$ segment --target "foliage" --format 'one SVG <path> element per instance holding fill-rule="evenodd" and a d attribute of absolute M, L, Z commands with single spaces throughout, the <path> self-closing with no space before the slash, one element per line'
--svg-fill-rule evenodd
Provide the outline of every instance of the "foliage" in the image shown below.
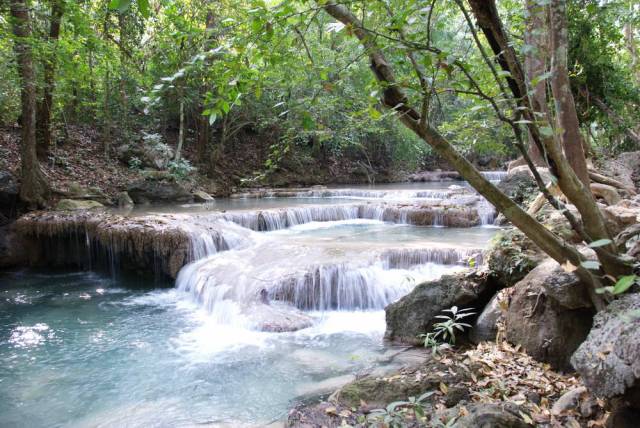
<path fill-rule="evenodd" d="M 175 179 L 179 180 L 183 180 L 187 178 L 195 169 L 187 159 L 181 158 L 182 159 L 171 161 L 169 162 L 168 167 L 169 172 Z"/>
<path fill-rule="evenodd" d="M 435 391 L 428 391 L 418 397 L 409 397 L 407 401 L 398 401 L 390 403 L 383 409 L 374 409 L 367 417 L 368 422 L 373 423 L 381 421 L 391 428 L 399 428 L 405 426 L 405 417 L 407 413 L 411 412 L 417 421 L 421 421 L 425 419 L 425 415 L 424 402 L 430 397 L 435 394 Z"/>
<path fill-rule="evenodd" d="M 134 156 L 129 159 L 128 164 L 128 165 L 131 170 L 138 171 L 141 169 L 142 165 L 142 160 L 135 156 Z"/>
<path fill-rule="evenodd" d="M 475 315 L 472 308 L 460 308 L 454 306 L 443 311 L 451 314 L 449 315 L 438 315 L 434 318 L 445 320 L 434 324 L 434 328 L 432 332 L 419 335 L 423 342 L 424 347 L 431 349 L 433 355 L 436 355 L 441 347 L 445 344 L 455 345 L 456 335 L 456 331 L 464 332 L 466 328 L 471 328 L 471 324 L 461 322 L 462 319 Z"/>

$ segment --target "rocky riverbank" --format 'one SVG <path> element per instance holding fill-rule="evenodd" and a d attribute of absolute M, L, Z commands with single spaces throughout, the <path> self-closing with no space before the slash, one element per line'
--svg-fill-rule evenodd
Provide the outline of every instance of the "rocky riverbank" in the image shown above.
<path fill-rule="evenodd" d="M 420 284 L 406 296 L 386 307 L 387 325 L 386 340 L 417 345 L 426 340 L 419 335 L 432 331 L 451 307 L 472 309 L 471 327 L 456 335 L 456 347 L 436 350 L 418 364 L 410 365 L 385 376 L 366 376 L 344 385 L 324 400 L 297 406 L 289 412 L 287 425 L 292 427 L 375 426 L 525 427 L 530 426 L 557 427 L 634 427 L 640 415 L 640 353 L 640 287 L 636 284 L 610 304 L 606 310 L 596 314 L 583 285 L 568 269 L 547 258 L 517 230 L 506 230 L 489 251 L 487 265 L 482 268 Z M 628 174 L 616 178 L 626 184 L 615 193 L 623 195 L 613 201 L 603 198 L 601 207 L 616 234 L 615 242 L 631 260 L 640 261 L 640 201 L 633 186 L 634 181 Z M 522 205 L 535 204 L 535 187 L 527 173 L 515 171 L 499 185 Z M 562 218 L 545 206 L 538 208 L 538 216 L 552 229 L 571 241 L 579 241 Z M 585 247 L 581 250 L 588 255 L 591 250 Z"/>

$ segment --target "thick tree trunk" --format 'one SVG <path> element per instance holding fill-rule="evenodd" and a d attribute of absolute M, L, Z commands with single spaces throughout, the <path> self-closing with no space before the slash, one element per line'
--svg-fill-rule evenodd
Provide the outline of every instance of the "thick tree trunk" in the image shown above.
<path fill-rule="evenodd" d="M 342 23 L 351 27 L 354 35 L 358 38 L 369 55 L 372 70 L 377 79 L 385 85 L 382 97 L 383 105 L 398 112 L 401 121 L 454 167 L 469 184 L 488 200 L 500 212 L 546 253 L 555 260 L 562 264 L 569 262 L 576 267 L 576 273 L 589 287 L 589 291 L 595 306 L 600 309 L 605 306 L 594 290 L 600 286 L 600 280 L 580 265 L 584 257 L 574 248 L 563 242 L 492 184 L 441 135 L 427 121 L 422 121 L 419 113 L 408 104 L 408 99 L 396 82 L 394 74 L 382 51 L 377 45 L 373 36 L 364 28 L 359 20 L 345 6 L 333 4 L 324 5 L 325 11 Z"/>
<path fill-rule="evenodd" d="M 524 68 L 526 78 L 529 83 L 546 72 L 547 56 L 545 50 L 541 48 L 547 45 L 546 38 L 546 11 L 544 7 L 539 5 L 535 0 L 526 0 L 527 13 L 525 36 L 525 45 L 531 46 L 525 55 Z M 543 79 L 534 85 L 532 89 L 536 103 L 541 109 L 540 113 L 548 115 L 546 91 L 546 82 Z M 531 159 L 536 166 L 544 166 L 545 162 L 543 156 L 535 142 L 533 136 L 528 129 L 529 145 L 528 152 Z"/>
<path fill-rule="evenodd" d="M 20 198 L 32 207 L 44 206 L 49 193 L 49 187 L 41 170 L 36 153 L 36 86 L 31 47 L 29 38 L 31 37 L 31 24 L 28 7 L 25 0 L 11 0 L 11 13 L 13 20 L 13 31 L 16 38 L 14 45 L 18 66 L 18 70 L 21 82 L 22 123 L 21 160 L 21 175 Z"/>
<path fill-rule="evenodd" d="M 543 153 L 552 173 L 557 179 L 558 185 L 566 197 L 575 205 L 581 216 L 584 231 L 591 241 L 606 239 L 612 240 L 604 219 L 589 188 L 585 186 L 576 174 L 564 155 L 561 147 L 553 136 L 541 134 L 537 124 L 539 120 L 532 112 L 541 110 L 535 99 L 529 99 L 523 71 L 520 62 L 501 22 L 494 0 L 468 0 L 478 23 L 494 52 L 501 68 L 509 73 L 507 80 L 514 97 L 528 122 L 527 126 L 534 140 Z M 629 274 L 631 267 L 617 255 L 617 248 L 612 243 L 595 249 L 605 272 L 614 277 Z"/>
<path fill-rule="evenodd" d="M 55 73 L 57 65 L 57 58 L 56 49 L 59 36 L 63 12 L 64 12 L 62 0 L 51 0 L 51 15 L 50 28 L 48 38 L 49 49 L 45 56 L 43 67 L 44 80 L 43 85 L 43 96 L 37 108 L 37 154 L 40 159 L 47 159 L 52 144 L 51 127 L 51 117 L 53 97 L 53 93 L 55 86 Z"/>
<path fill-rule="evenodd" d="M 550 33 L 552 56 L 552 71 L 551 86 L 555 102 L 557 123 L 560 133 L 565 154 L 571 166 L 583 184 L 588 188 L 590 184 L 586 161 L 576 108 L 571 88 L 568 72 L 568 34 L 566 12 L 566 2 L 562 0 L 552 0 L 550 7 Z"/>

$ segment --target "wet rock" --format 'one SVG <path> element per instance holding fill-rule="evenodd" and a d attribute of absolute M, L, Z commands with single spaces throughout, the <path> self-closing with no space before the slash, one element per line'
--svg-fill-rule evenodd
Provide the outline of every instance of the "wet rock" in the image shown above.
<path fill-rule="evenodd" d="M 538 360 L 549 363 L 556 369 L 566 370 L 571 368 L 569 361 L 572 354 L 586 337 L 590 329 L 594 311 L 586 294 L 586 288 L 571 274 L 564 272 L 556 262 L 548 260 L 534 269 L 521 281 L 514 286 L 505 319 L 506 337 L 512 343 L 521 345 L 526 352 Z"/>
<path fill-rule="evenodd" d="M 594 319 L 593 327 L 586 339 L 575 352 L 571 358 L 571 362 L 582 378 L 586 386 L 597 396 L 606 398 L 621 397 L 633 408 L 640 409 L 640 316 L 640 293 L 631 293 L 623 296 L 611 303 L 605 310 L 598 313 Z"/>
<path fill-rule="evenodd" d="M 63 192 L 67 199 L 82 200 L 89 200 L 96 201 L 104 205 L 112 205 L 112 200 L 99 188 L 94 186 L 88 187 L 84 187 L 76 182 L 72 182 L 68 184 L 68 190 L 65 192 Z"/>
<path fill-rule="evenodd" d="M 0 171 L 0 213 L 4 215 L 6 218 L 10 218 L 14 217 L 16 210 L 16 206 L 18 201 L 19 189 L 17 181 L 13 175 L 7 171 Z"/>
<path fill-rule="evenodd" d="M 434 324 L 438 321 L 435 317 L 445 309 L 455 306 L 466 308 L 471 307 L 478 309 L 484 306 L 496 290 L 494 284 L 487 280 L 487 276 L 473 272 L 454 275 L 446 275 L 437 280 L 423 283 L 418 285 L 407 295 L 385 308 L 387 329 L 385 335 L 386 339 L 408 343 L 417 344 L 421 342 L 419 335 L 431 331 Z"/>
<path fill-rule="evenodd" d="M 116 202 L 118 207 L 123 208 L 135 206 L 133 201 L 127 192 L 121 192 L 116 195 Z"/>
<path fill-rule="evenodd" d="M 93 210 L 78 210 L 76 211 L 32 212 L 21 217 L 15 223 L 17 233 L 31 245 L 29 259 L 32 264 L 40 266 L 69 266 L 99 268 L 120 269 L 174 278 L 180 268 L 189 261 L 190 241 L 188 233 L 178 226 L 184 222 L 177 216 L 124 217 Z M 215 242 L 218 232 L 211 230 Z"/>
<path fill-rule="evenodd" d="M 30 252 L 26 242 L 16 232 L 13 224 L 8 224 L 0 227 L 0 269 L 29 265 Z"/>
<path fill-rule="evenodd" d="M 133 183 L 128 187 L 127 192 L 136 204 L 163 203 L 183 203 L 193 201 L 193 196 L 183 184 L 164 174 L 151 174 Z"/>
<path fill-rule="evenodd" d="M 81 200 L 65 199 L 61 199 L 56 206 L 56 210 L 66 211 L 87 210 L 99 208 L 105 207 L 101 203 L 91 200 Z"/>
<path fill-rule="evenodd" d="M 417 397 L 430 390 L 438 390 L 441 384 L 452 385 L 471 380 L 469 369 L 458 366 L 448 366 L 437 361 L 423 360 L 422 364 L 415 366 L 408 366 L 396 372 L 392 372 L 383 377 L 376 377 L 368 375 L 346 385 L 331 396 L 335 402 L 348 407 L 358 407 L 362 401 L 366 402 L 370 408 L 384 408 L 389 403 L 400 400 L 405 400 L 409 397 Z M 451 398 L 453 402 L 456 394 L 461 400 L 463 394 L 454 392 Z"/>
<path fill-rule="evenodd" d="M 299 330 L 310 327 L 313 323 L 313 319 L 301 311 L 292 306 L 278 302 L 270 302 L 270 304 L 262 304 L 252 307 L 248 315 L 255 324 L 257 329 L 261 331 L 272 332 L 290 332 Z"/>
<path fill-rule="evenodd" d="M 519 407 L 511 403 L 500 404 L 483 404 L 479 403 L 466 406 L 468 414 L 459 418 L 452 426 L 454 428 L 529 428 L 532 427 L 521 418 Z"/>
<path fill-rule="evenodd" d="M 195 202 L 197 202 L 201 203 L 214 201 L 214 199 L 212 196 L 205 192 L 200 190 L 195 190 L 197 191 L 193 191 L 193 198 Z"/>
<path fill-rule="evenodd" d="M 503 312 L 500 305 L 498 294 L 496 294 L 483 310 L 474 323 L 469 335 L 470 340 L 475 344 L 485 341 L 494 341 L 498 331 L 497 323 Z"/>

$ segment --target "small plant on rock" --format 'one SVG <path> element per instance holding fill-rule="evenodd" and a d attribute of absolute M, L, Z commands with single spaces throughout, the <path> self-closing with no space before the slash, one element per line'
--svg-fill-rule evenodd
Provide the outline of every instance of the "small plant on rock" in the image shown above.
<path fill-rule="evenodd" d="M 184 180 L 191 172 L 195 170 L 195 169 L 187 159 L 181 158 L 181 159 L 174 161 L 169 162 L 168 167 L 169 172 L 175 179 L 180 180 Z"/>
<path fill-rule="evenodd" d="M 142 162 L 138 157 L 134 156 L 129 159 L 128 163 L 129 169 L 134 171 L 138 171 L 140 170 L 142 165 Z"/>
<path fill-rule="evenodd" d="M 424 401 L 428 398 L 435 394 L 435 391 L 428 391 L 418 397 L 411 397 L 406 401 L 396 401 L 389 404 L 384 408 L 372 410 L 368 417 L 368 422 L 379 422 L 382 418 L 382 422 L 391 428 L 398 428 L 406 426 L 406 417 L 409 416 L 417 421 L 425 418 Z"/>
<path fill-rule="evenodd" d="M 435 333 L 434 338 L 442 337 L 443 340 L 451 344 L 455 344 L 456 334 L 456 330 L 463 332 L 467 328 L 471 328 L 471 325 L 460 321 L 467 317 L 475 315 L 475 312 L 470 312 L 474 309 L 470 308 L 459 309 L 456 305 L 451 308 L 443 311 L 444 312 L 448 312 L 452 315 L 439 315 L 434 318 L 444 319 L 444 321 L 434 324 L 434 331 Z"/>

